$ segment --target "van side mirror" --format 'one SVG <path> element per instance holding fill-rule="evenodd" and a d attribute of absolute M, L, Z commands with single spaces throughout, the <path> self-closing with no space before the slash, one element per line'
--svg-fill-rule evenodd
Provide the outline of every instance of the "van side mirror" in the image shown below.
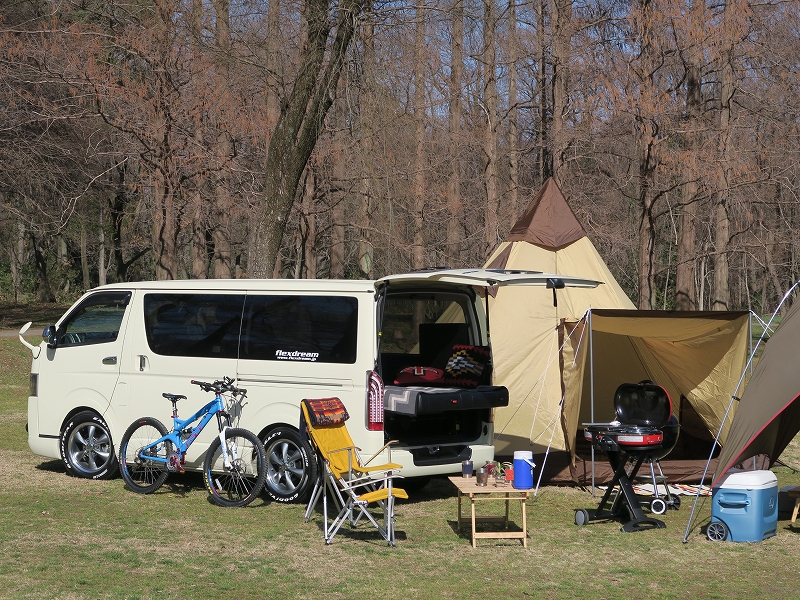
<path fill-rule="evenodd" d="M 56 329 L 55 325 L 49 325 L 43 330 L 42 336 L 47 343 L 48 348 L 57 348 L 57 342 Z"/>

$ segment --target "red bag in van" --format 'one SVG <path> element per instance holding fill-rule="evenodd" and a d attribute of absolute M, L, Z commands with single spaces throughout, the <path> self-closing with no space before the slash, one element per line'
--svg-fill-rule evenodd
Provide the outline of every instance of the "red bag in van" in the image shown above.
<path fill-rule="evenodd" d="M 424 366 L 415 366 L 402 369 L 394 381 L 395 385 L 417 385 L 437 383 L 440 382 L 444 374 L 443 370 L 432 367 Z"/>

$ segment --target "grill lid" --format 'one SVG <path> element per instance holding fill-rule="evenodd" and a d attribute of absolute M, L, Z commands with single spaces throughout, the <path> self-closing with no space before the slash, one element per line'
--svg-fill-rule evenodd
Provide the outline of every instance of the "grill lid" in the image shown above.
<path fill-rule="evenodd" d="M 617 419 L 621 424 L 660 428 L 667 424 L 672 413 L 672 403 L 668 393 L 664 388 L 649 381 L 645 381 L 637 383 L 624 383 L 618 387 L 614 397 L 615 410 Z"/>

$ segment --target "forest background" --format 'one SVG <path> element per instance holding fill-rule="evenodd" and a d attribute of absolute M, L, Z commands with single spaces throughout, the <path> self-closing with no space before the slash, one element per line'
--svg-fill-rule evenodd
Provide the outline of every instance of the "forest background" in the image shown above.
<path fill-rule="evenodd" d="M 799 276 L 797 228 L 800 224 L 800 2 L 775 0 L 445 0 L 421 4 L 372 0 L 276 0 L 4 0 L 0 5 L 0 303 L 69 301 L 97 283 L 145 279 L 247 277 L 370 278 L 434 265 L 475 266 L 484 263 L 549 175 L 557 180 L 582 224 L 628 295 L 642 308 L 770 311 Z"/>

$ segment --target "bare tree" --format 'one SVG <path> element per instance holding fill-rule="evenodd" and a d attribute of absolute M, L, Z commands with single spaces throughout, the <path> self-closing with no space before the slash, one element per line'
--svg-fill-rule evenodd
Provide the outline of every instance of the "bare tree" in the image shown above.
<path fill-rule="evenodd" d="M 497 55 L 496 38 L 497 22 L 495 0 L 482 0 L 483 10 L 483 51 L 482 55 L 484 108 L 486 115 L 486 121 L 484 137 L 484 182 L 486 198 L 485 227 L 485 249 L 486 257 L 495 248 L 499 239 L 498 223 L 499 201 L 498 168 L 499 157 L 498 136 L 498 111 L 497 68 L 496 59 Z"/>
<path fill-rule="evenodd" d="M 464 34 L 464 7 L 463 0 L 453 0 L 451 12 L 452 28 L 450 50 L 450 73 L 448 93 L 448 116 L 449 166 L 447 196 L 448 219 L 447 228 L 447 263 L 454 266 L 460 264 L 462 220 L 463 211 L 462 206 L 461 188 L 462 170 L 461 165 L 462 113 L 462 92 L 464 73 L 464 56 L 463 52 Z"/>
<path fill-rule="evenodd" d="M 702 119 L 704 109 L 703 105 L 701 64 L 702 58 L 702 43 L 706 25 L 705 2 L 701 0 L 693 0 L 687 34 L 687 42 L 685 66 L 686 76 L 684 135 L 686 142 L 686 152 L 682 167 L 683 175 L 682 198 L 680 209 L 675 290 L 675 308 L 679 310 L 693 310 L 697 308 L 695 277 L 697 218 L 700 184 L 699 153 L 702 149 L 703 129 Z"/>
<path fill-rule="evenodd" d="M 308 40 L 301 53 L 299 71 L 291 92 L 281 106 L 281 113 L 269 143 L 265 167 L 265 193 L 263 205 L 253 224 L 248 265 L 250 277 L 264 277 L 271 274 L 279 254 L 288 217 L 294 203 L 300 178 L 324 125 L 324 119 L 335 98 L 335 92 L 346 54 L 356 29 L 363 6 L 363 0 L 349 0 L 333 5 L 323 0 L 308 0 L 303 6 L 305 20 L 307 24 Z"/>

